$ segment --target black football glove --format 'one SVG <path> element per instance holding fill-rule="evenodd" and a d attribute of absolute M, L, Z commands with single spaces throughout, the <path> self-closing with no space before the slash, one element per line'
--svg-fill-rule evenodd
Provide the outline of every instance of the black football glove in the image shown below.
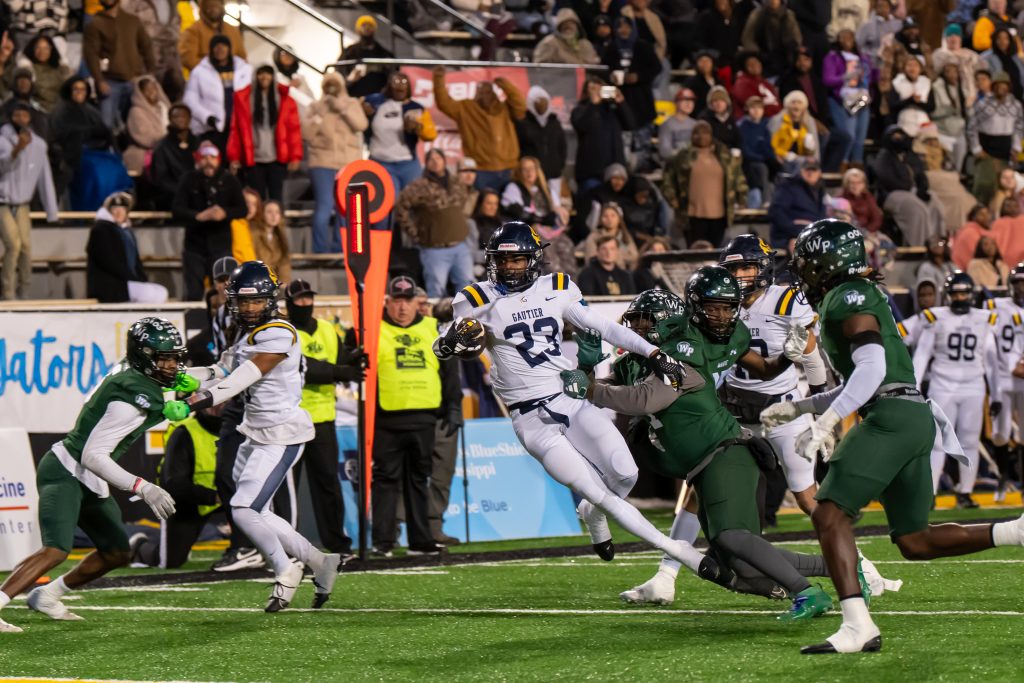
<path fill-rule="evenodd" d="M 339 364 L 343 365 L 356 366 L 364 368 L 368 367 L 369 359 L 362 346 L 358 346 L 351 348 L 342 348 L 339 357 Z"/>
<path fill-rule="evenodd" d="M 448 329 L 444 336 L 439 341 L 438 348 L 445 359 L 449 356 L 475 353 L 481 350 L 485 341 L 486 333 L 482 325 L 479 321 L 471 319 L 457 319 Z"/>
<path fill-rule="evenodd" d="M 993 419 L 997 418 L 1002 411 L 1003 407 L 1002 402 L 998 401 L 992 401 L 989 406 L 989 413 L 991 418 Z"/>
<path fill-rule="evenodd" d="M 362 382 L 365 378 L 365 367 L 362 365 L 345 365 L 339 364 L 333 366 L 332 375 L 335 382 Z"/>
<path fill-rule="evenodd" d="M 659 351 L 656 355 L 647 359 L 647 364 L 649 371 L 653 373 L 676 391 L 681 391 L 686 374 L 683 365 L 663 352 Z"/>
<path fill-rule="evenodd" d="M 442 418 L 440 425 L 445 432 L 445 437 L 452 437 L 464 423 L 461 408 L 455 407 L 448 410 L 444 418 Z"/>

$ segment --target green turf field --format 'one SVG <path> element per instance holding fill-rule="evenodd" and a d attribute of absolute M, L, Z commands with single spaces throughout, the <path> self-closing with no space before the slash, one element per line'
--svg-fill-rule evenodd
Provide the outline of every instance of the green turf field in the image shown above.
<path fill-rule="evenodd" d="M 1024 617 L 1024 550 L 1001 548 L 981 555 L 922 564 L 904 562 L 885 536 L 861 539 L 861 547 L 887 578 L 903 579 L 903 591 L 878 598 L 872 605 L 885 642 L 882 654 L 813 658 L 798 655 L 799 646 L 820 641 L 836 629 L 840 619 L 832 614 L 801 625 L 780 625 L 774 617 L 789 604 L 733 594 L 681 574 L 675 605 L 664 608 L 634 608 L 621 604 L 617 593 L 649 578 L 658 560 L 653 552 L 622 554 L 610 565 L 590 556 L 466 564 L 453 552 L 442 565 L 344 574 L 324 611 L 306 610 L 314 590 L 308 582 L 299 590 L 295 609 L 271 616 L 261 612 L 270 579 L 78 591 L 68 603 L 86 622 L 54 622 L 24 609 L 22 599 L 3 611 L 4 618 L 25 628 L 25 633 L 0 636 L 0 677 L 196 681 L 507 680 L 664 680 L 719 681 L 762 680 L 825 681 L 1024 680 L 1020 656 Z M 936 519 L 1017 516 L 1019 510 L 936 513 Z M 536 543 L 479 544 L 466 550 L 490 550 L 537 545 Z M 796 551 L 813 552 L 817 546 L 810 540 L 782 544 Z M 807 528 L 804 517 L 783 517 L 785 529 Z M 191 568 L 204 567 L 217 553 L 197 553 Z M 877 524 L 880 516 L 870 512 L 862 523 Z M 582 537 L 560 541 L 580 546 Z M 655 520 L 663 527 L 667 514 Z"/>

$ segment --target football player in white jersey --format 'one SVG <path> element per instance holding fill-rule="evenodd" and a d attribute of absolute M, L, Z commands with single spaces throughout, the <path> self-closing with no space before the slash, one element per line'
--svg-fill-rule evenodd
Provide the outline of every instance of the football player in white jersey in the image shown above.
<path fill-rule="evenodd" d="M 275 572 L 275 583 L 265 609 L 269 612 L 281 611 L 291 602 L 303 576 L 303 567 L 290 561 L 290 555 L 313 569 L 315 589 L 313 608 L 319 608 L 328 600 L 336 578 L 340 557 L 336 554 L 323 554 L 287 522 L 269 509 L 271 499 L 302 453 L 304 444 L 314 437 L 311 417 L 300 405 L 303 382 L 303 358 L 296 331 L 290 323 L 278 317 L 279 284 L 271 269 L 258 260 L 241 264 L 233 273 L 227 288 L 228 304 L 232 316 L 245 331 L 230 351 L 226 378 L 205 385 L 185 401 L 175 401 L 165 412 L 169 419 L 184 419 L 191 412 L 222 403 L 239 394 L 244 394 L 245 417 L 238 429 L 246 438 L 239 450 L 233 473 L 237 488 L 230 501 L 234 520 L 254 543 Z M 210 380 L 218 369 L 210 368 Z"/>
<path fill-rule="evenodd" d="M 1003 403 L 1003 409 L 993 418 L 991 439 L 993 446 L 993 457 L 999 470 L 999 480 L 995 498 L 996 502 L 1003 502 L 1009 485 L 1009 474 L 1012 468 L 1009 442 L 1013 434 L 1013 419 L 1015 415 L 1018 421 L 1024 419 L 1024 382 L 1014 377 L 1012 372 L 1024 354 L 1024 327 L 1021 322 L 1024 317 L 1024 263 L 1019 263 L 1011 271 L 1009 278 L 1010 296 L 990 299 L 985 302 L 985 308 L 998 314 L 996 335 L 1000 359 L 1001 396 L 989 398 Z M 1015 441 L 1020 442 L 1023 437 L 1019 432 Z"/>
<path fill-rule="evenodd" d="M 930 364 L 931 376 L 928 395 L 943 411 L 952 425 L 969 464 L 960 464 L 960 479 L 957 492 L 957 507 L 978 507 L 971 497 L 978 471 L 980 434 L 983 426 L 983 410 L 987 378 L 993 396 L 1000 397 L 999 362 L 995 332 L 998 315 L 971 306 L 975 284 L 969 275 L 958 271 L 948 277 L 943 287 L 950 305 L 922 311 L 921 316 L 925 322 L 919 333 L 913 358 L 914 369 L 919 388 Z M 933 485 L 936 490 L 944 467 L 946 455 L 938 440 L 932 454 Z M 996 416 L 1001 412 L 1002 404 L 994 400 L 990 405 L 991 415 Z"/>
<path fill-rule="evenodd" d="M 564 395 L 560 371 L 575 369 L 575 360 L 562 353 L 563 319 L 581 330 L 593 329 L 612 344 L 649 358 L 650 369 L 677 388 L 684 386 L 685 374 L 681 366 L 639 335 L 590 311 L 575 284 L 563 273 L 539 276 L 545 246 L 534 229 L 523 222 L 511 221 L 498 228 L 487 243 L 485 265 L 489 280 L 466 286 L 453 300 L 455 323 L 433 345 L 439 358 L 475 353 L 486 347 L 495 365 L 492 374 L 494 393 L 507 405 L 516 434 L 526 450 L 538 460 L 551 477 L 584 498 L 577 509 L 590 534 L 595 551 L 602 559 L 610 560 L 615 556 L 606 514 L 628 531 L 667 553 L 703 578 L 714 580 L 720 572 L 716 562 L 695 550 L 690 543 L 674 540 L 658 531 L 638 510 L 624 500 L 636 482 L 638 471 L 625 441 L 609 419 L 591 403 Z"/>

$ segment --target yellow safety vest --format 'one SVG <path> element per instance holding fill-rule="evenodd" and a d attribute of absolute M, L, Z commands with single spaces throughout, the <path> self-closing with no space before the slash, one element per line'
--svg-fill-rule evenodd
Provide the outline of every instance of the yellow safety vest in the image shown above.
<path fill-rule="evenodd" d="M 406 328 L 399 327 L 382 321 L 378 354 L 378 394 L 381 408 L 388 411 L 413 410 L 434 410 L 441 406 L 441 381 L 439 373 L 440 364 L 432 349 L 432 344 L 437 335 L 438 327 L 437 320 L 432 317 L 423 317 L 419 323 Z"/>
<path fill-rule="evenodd" d="M 312 335 L 302 330 L 298 330 L 301 349 L 304 356 L 334 364 L 338 354 L 338 336 L 334 326 L 327 321 L 316 319 L 317 327 Z M 305 384 L 302 390 L 301 407 L 309 413 L 314 423 L 333 422 L 336 414 L 335 385 L 331 384 Z"/>
<path fill-rule="evenodd" d="M 192 439 L 195 456 L 195 463 L 193 475 L 193 483 L 208 489 L 215 489 L 216 445 L 219 437 L 205 429 L 198 421 L 195 416 L 191 415 L 185 420 L 178 423 L 172 423 L 168 428 L 165 434 L 165 444 L 169 442 L 170 436 L 177 427 L 185 427 Z M 206 515 L 219 507 L 218 505 L 199 505 L 198 510 L 200 515 Z"/>

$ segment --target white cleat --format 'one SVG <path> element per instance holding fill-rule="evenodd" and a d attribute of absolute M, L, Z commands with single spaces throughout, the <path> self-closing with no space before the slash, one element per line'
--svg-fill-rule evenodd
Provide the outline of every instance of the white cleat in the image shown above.
<path fill-rule="evenodd" d="M 844 622 L 836 633 L 826 639 L 824 643 L 805 647 L 801 649 L 801 654 L 837 654 L 871 652 L 877 652 L 881 650 L 882 642 L 880 631 L 873 622 L 858 629 L 849 624 Z"/>
<path fill-rule="evenodd" d="M 286 571 L 276 577 L 272 591 L 264 611 L 270 613 L 281 611 L 291 603 L 303 577 L 303 568 L 301 563 L 293 563 Z"/>
<path fill-rule="evenodd" d="M 577 515 L 584 523 L 591 538 L 594 551 L 602 560 L 611 561 L 614 557 L 615 552 L 611 534 L 605 513 L 587 500 L 583 500 L 577 507 Z"/>
<path fill-rule="evenodd" d="M 673 604 L 675 597 L 675 578 L 663 572 L 659 571 L 656 575 L 644 583 L 629 590 L 620 593 L 620 598 L 625 602 L 633 604 L 645 604 L 668 605 Z"/>
<path fill-rule="evenodd" d="M 7 622 L 0 618 L 0 633 L 22 633 L 23 629 Z"/>
<path fill-rule="evenodd" d="M 887 591 L 894 592 L 898 592 L 904 583 L 901 579 L 890 580 L 883 577 L 872 562 L 857 550 L 861 561 L 861 568 L 870 590 L 872 597 L 877 597 L 883 594 Z"/>
<path fill-rule="evenodd" d="M 327 554 L 320 571 L 314 572 L 313 581 L 315 587 L 315 591 L 312 608 L 317 609 L 321 608 L 329 599 L 338 575 L 339 567 L 341 563 L 341 558 L 340 554 Z"/>
<path fill-rule="evenodd" d="M 30 592 L 27 598 L 27 604 L 30 609 L 41 613 L 55 620 L 70 621 L 83 620 L 83 618 L 71 612 L 61 601 L 61 600 L 47 591 L 45 585 L 37 588 Z"/>

